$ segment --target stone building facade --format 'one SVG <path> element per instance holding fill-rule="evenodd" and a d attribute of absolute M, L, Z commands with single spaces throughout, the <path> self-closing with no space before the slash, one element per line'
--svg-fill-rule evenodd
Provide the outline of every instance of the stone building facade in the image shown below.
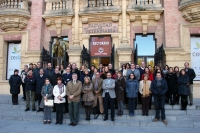
<path fill-rule="evenodd" d="M 69 57 L 69 62 L 73 62 L 77 63 L 78 67 L 82 64 L 82 58 L 81 54 L 83 47 L 87 48 L 90 54 L 91 49 L 90 44 L 91 37 L 108 36 L 111 38 L 111 45 L 114 49 L 111 53 L 113 57 L 113 64 L 115 68 L 120 68 L 122 63 L 131 62 L 135 61 L 134 54 L 134 40 L 137 34 L 146 35 L 153 34 L 156 41 L 155 47 L 159 48 L 163 44 L 165 55 L 164 64 L 168 64 L 170 66 L 178 66 L 183 67 L 183 62 L 190 62 L 191 58 L 190 43 L 190 39 L 191 35 L 200 35 L 200 20 L 199 13 L 200 2 L 197 0 L 0 0 L 0 84 L 1 88 L 7 88 L 8 84 L 6 78 L 8 44 L 11 42 L 20 42 L 21 46 L 21 70 L 24 64 L 35 63 L 41 60 L 41 52 L 43 48 L 50 50 L 50 46 L 52 43 L 52 38 L 58 37 L 62 38 L 67 37 L 69 43 L 69 47 L 66 51 Z"/>

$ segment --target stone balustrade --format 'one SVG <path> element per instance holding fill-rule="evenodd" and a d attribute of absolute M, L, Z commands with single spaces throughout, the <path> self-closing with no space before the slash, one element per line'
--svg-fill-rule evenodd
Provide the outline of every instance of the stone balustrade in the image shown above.
<path fill-rule="evenodd" d="M 141 11 L 150 10 L 160 10 L 162 7 L 162 0 L 129 0 L 128 9 L 132 9 Z"/>
<path fill-rule="evenodd" d="M 72 15 L 73 13 L 73 0 L 45 0 L 46 6 L 46 11 L 44 12 L 44 16 L 48 16 L 63 15 Z"/>
<path fill-rule="evenodd" d="M 113 0 L 88 0 L 88 7 L 95 7 L 108 6 L 113 6 Z"/>
<path fill-rule="evenodd" d="M 0 10 L 6 9 L 10 9 L 14 8 L 28 10 L 29 9 L 28 2 L 29 4 L 29 0 L 0 0 Z"/>
<path fill-rule="evenodd" d="M 30 18 L 30 10 L 29 8 L 31 4 L 31 1 L 29 0 L 0 0 L 0 28 L 5 31 L 16 31 L 24 29 L 28 23 L 28 19 Z"/>

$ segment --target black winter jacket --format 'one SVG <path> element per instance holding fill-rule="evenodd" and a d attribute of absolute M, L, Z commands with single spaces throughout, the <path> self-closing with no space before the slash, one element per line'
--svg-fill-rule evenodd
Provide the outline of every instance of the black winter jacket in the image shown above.
<path fill-rule="evenodd" d="M 20 93 L 20 85 L 22 84 L 21 77 L 18 75 L 12 75 L 9 80 L 10 88 L 10 93 L 15 95 Z"/>

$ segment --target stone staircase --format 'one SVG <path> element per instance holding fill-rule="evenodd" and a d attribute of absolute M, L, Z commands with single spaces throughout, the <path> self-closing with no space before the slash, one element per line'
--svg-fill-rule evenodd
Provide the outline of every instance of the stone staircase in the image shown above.
<path fill-rule="evenodd" d="M 94 120 L 94 115 L 91 115 L 91 120 L 86 122 L 85 118 L 85 114 L 84 110 L 85 109 L 80 106 L 80 120 L 78 124 L 91 125 L 95 125 L 114 126 L 121 126 L 142 127 L 162 127 L 189 128 L 200 128 L 200 106 L 195 105 L 187 107 L 187 111 L 181 111 L 179 105 L 172 106 L 170 105 L 165 105 L 166 119 L 168 122 L 167 126 L 161 122 L 152 122 L 152 118 L 153 119 L 155 115 L 154 107 L 152 104 L 152 110 L 149 111 L 149 116 L 142 116 L 141 105 L 138 105 L 137 110 L 135 110 L 135 116 L 131 117 L 128 114 L 128 110 L 124 108 L 124 115 L 122 116 L 115 116 L 115 121 L 113 122 L 109 120 L 107 121 L 103 121 L 103 116 L 99 115 L 98 119 Z M 0 119 L 12 120 L 25 121 L 37 121 L 42 123 L 43 121 L 43 112 L 30 111 L 26 112 L 24 111 L 25 107 L 25 101 L 21 100 L 21 97 L 19 97 L 19 105 L 12 105 L 11 98 L 10 94 L 5 96 L 5 95 L 1 96 L 0 101 Z M 70 122 L 68 113 L 66 113 L 65 115 L 64 113 L 64 118 L 63 122 L 64 124 L 68 124 Z M 52 113 L 52 119 L 53 125 L 55 122 L 55 113 Z M 117 113 L 117 109 L 115 112 Z"/>

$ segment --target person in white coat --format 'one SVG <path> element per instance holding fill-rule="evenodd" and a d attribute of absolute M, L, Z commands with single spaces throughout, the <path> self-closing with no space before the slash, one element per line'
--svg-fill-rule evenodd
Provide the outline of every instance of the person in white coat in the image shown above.
<path fill-rule="evenodd" d="M 66 88 L 64 84 L 62 84 L 62 78 L 58 77 L 57 80 L 57 82 L 58 84 L 54 86 L 53 93 L 54 97 L 54 101 L 56 108 L 56 123 L 54 124 L 59 124 L 61 125 L 63 121 L 63 111 L 64 103 L 66 102 L 65 100 L 66 92 Z"/>

